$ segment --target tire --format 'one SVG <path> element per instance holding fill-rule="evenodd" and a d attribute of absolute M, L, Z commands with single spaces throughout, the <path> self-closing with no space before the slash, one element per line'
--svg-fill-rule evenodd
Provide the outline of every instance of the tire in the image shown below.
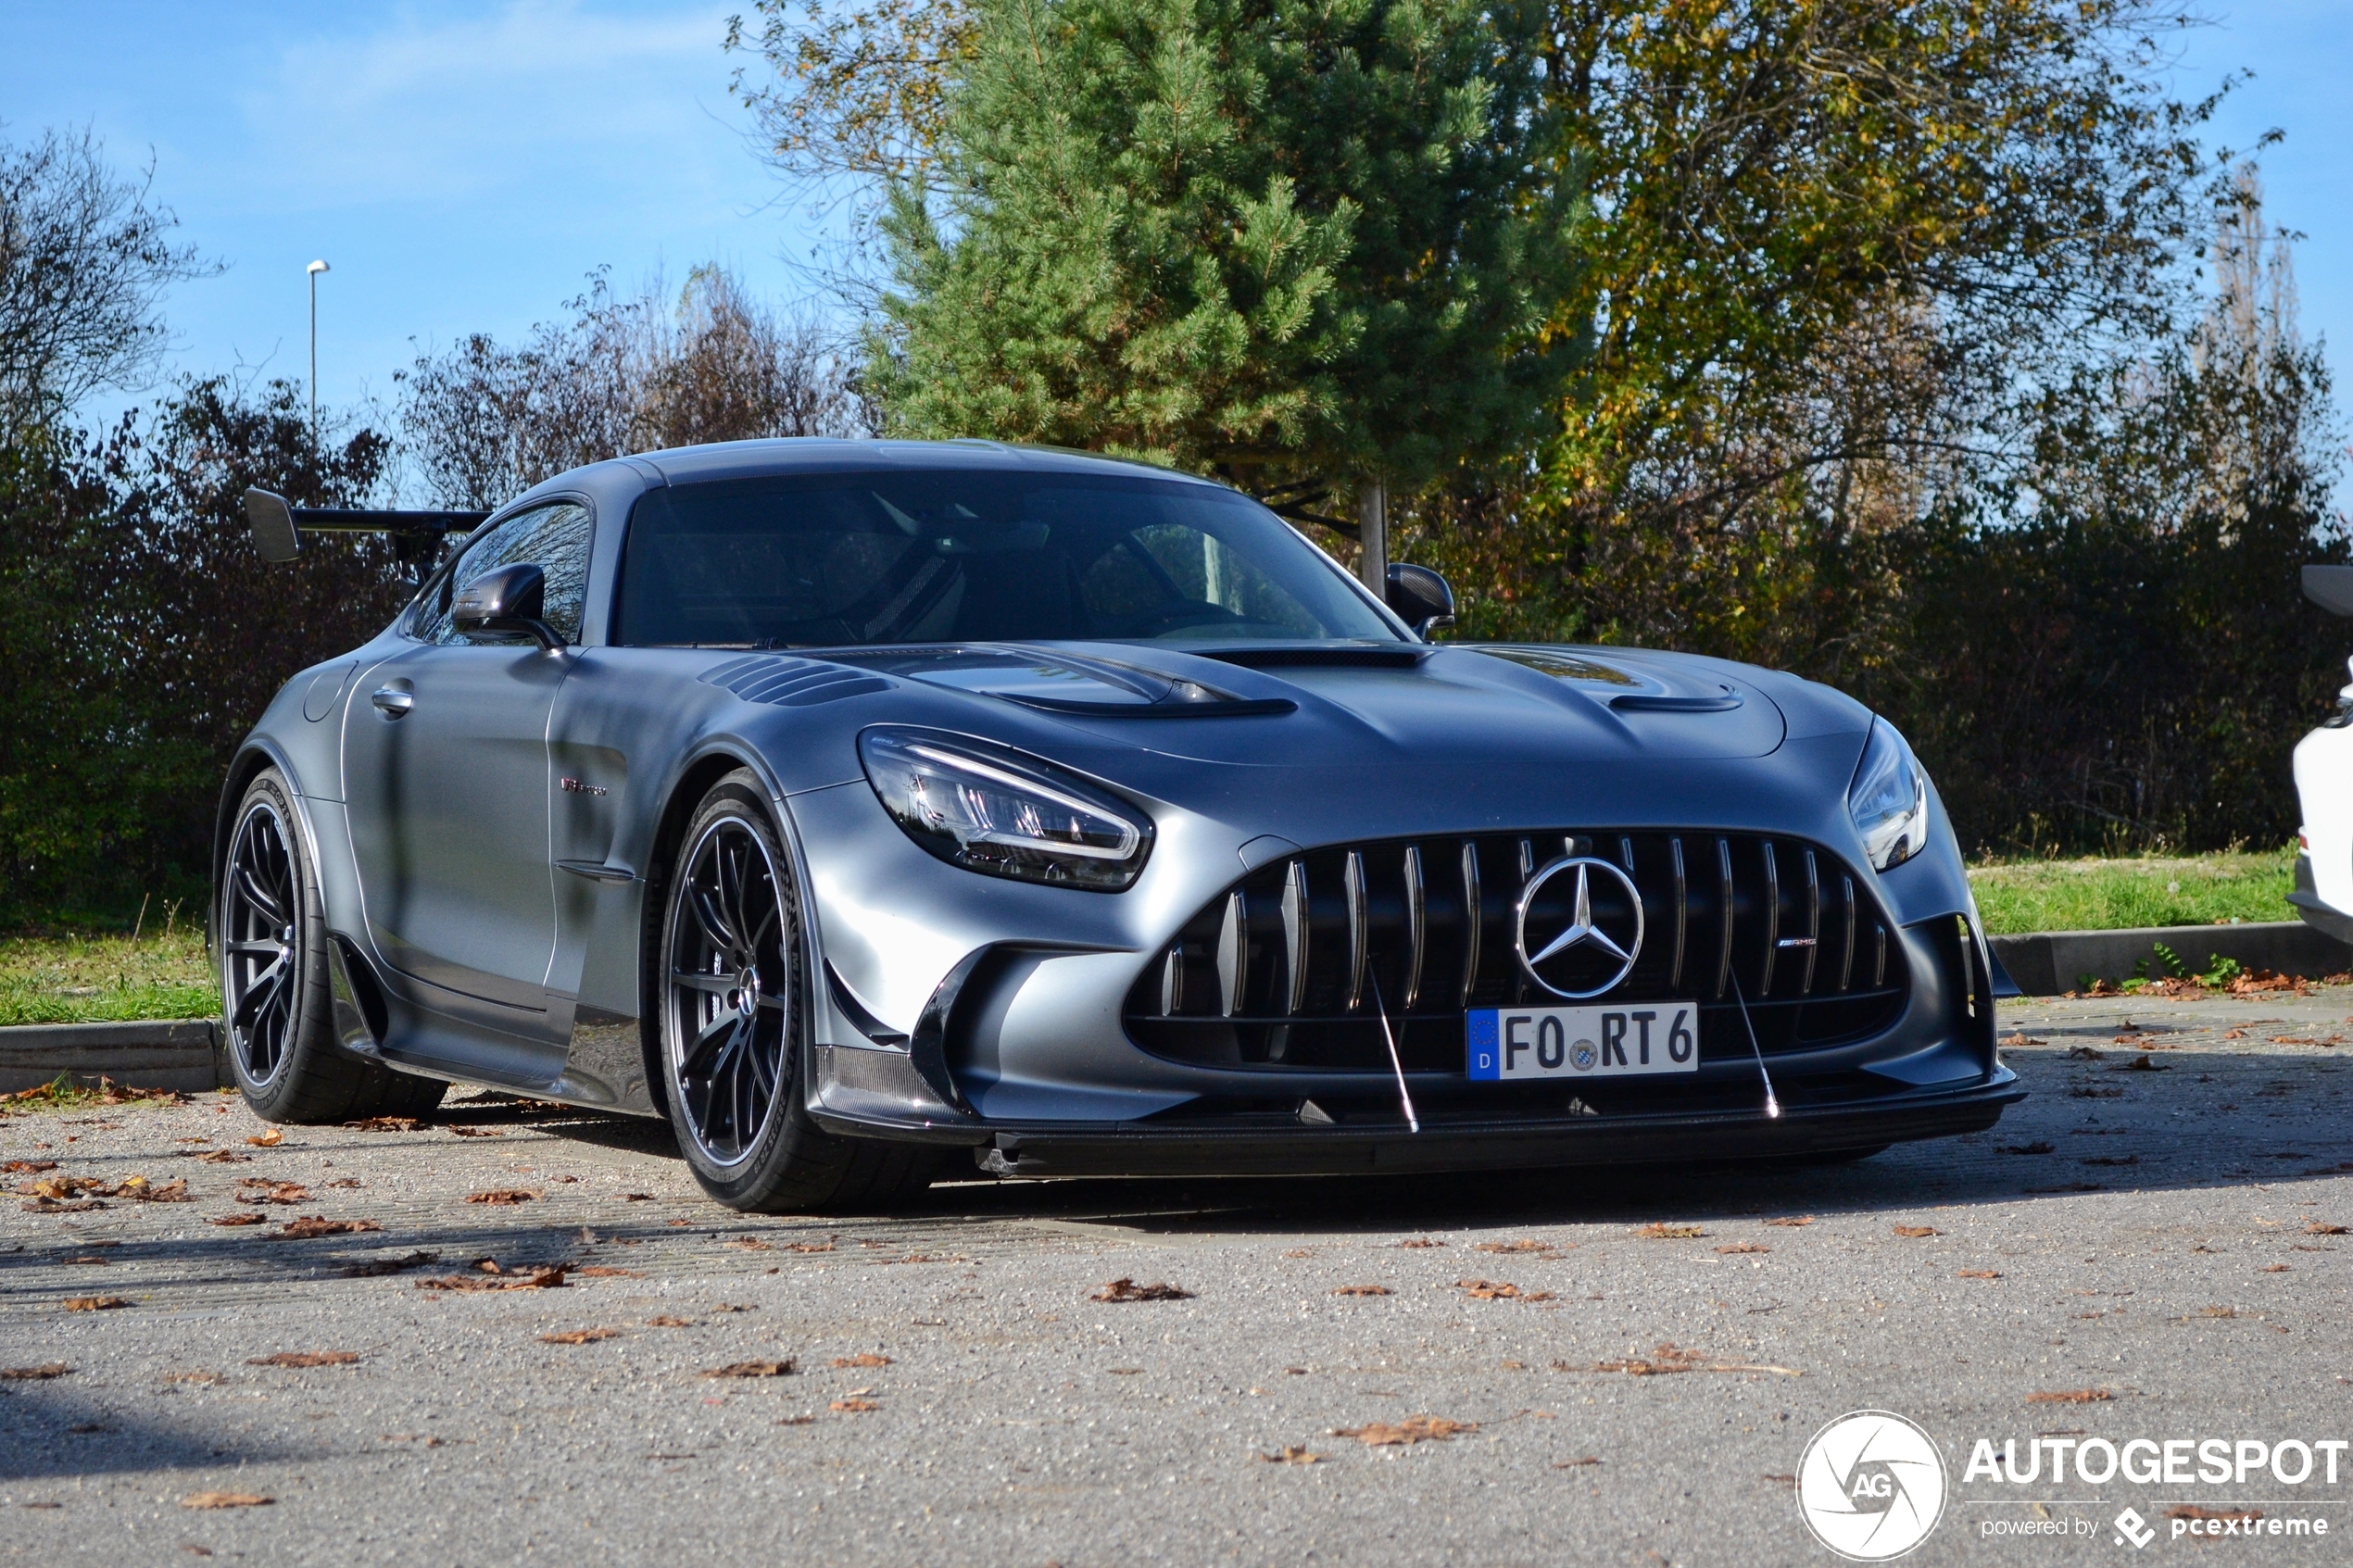
<path fill-rule="evenodd" d="M 222 1035 L 234 1079 L 247 1104 L 264 1121 L 322 1124 L 383 1114 L 425 1115 L 441 1101 L 445 1084 L 396 1072 L 344 1049 L 334 1036 L 328 964 L 326 922 L 316 873 L 284 775 L 272 767 L 256 776 L 238 805 L 215 907 L 216 956 L 223 997 Z"/>
<path fill-rule="evenodd" d="M 803 1104 L 809 1035 L 809 973 L 791 863 L 772 823 L 757 775 L 741 769 L 716 783 L 689 821 L 667 877 L 653 977 L 662 1089 L 679 1145 L 702 1189 L 724 1206 L 751 1213 L 881 1209 L 926 1186 L 938 1160 L 929 1148 L 831 1135 L 812 1122 Z"/>

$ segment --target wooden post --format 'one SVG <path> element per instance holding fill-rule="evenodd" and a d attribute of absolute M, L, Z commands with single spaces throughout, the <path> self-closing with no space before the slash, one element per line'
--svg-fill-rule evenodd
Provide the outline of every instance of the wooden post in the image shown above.
<path fill-rule="evenodd" d="M 1389 559 L 1387 544 L 1385 485 L 1378 479 L 1362 482 L 1358 495 L 1361 546 L 1359 578 L 1385 603 Z"/>

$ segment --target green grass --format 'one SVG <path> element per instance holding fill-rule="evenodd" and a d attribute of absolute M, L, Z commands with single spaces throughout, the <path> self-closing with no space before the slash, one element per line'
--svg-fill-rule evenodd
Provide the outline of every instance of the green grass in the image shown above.
<path fill-rule="evenodd" d="M 182 925 L 163 933 L 145 932 L 134 941 L 125 935 L 34 935 L 0 938 L 0 1025 L 216 1017 L 220 1010 L 219 990 L 205 954 L 201 930 Z"/>
<path fill-rule="evenodd" d="M 2183 858 L 2093 859 L 1990 863 L 1970 869 L 1970 882 L 1989 935 L 2295 920 L 2298 916 L 2284 897 L 2292 886 L 2296 849 L 2291 847 L 2277 851 L 2219 853 Z"/>

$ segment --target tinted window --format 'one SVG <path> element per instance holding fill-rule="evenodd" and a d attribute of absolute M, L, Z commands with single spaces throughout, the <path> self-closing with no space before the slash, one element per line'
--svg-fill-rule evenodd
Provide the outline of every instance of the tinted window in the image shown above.
<path fill-rule="evenodd" d="M 499 522 L 468 546 L 433 590 L 430 607 L 421 610 L 413 633 L 422 640 L 454 646 L 467 641 L 450 625 L 450 604 L 456 593 L 471 581 L 500 566 L 520 562 L 538 564 L 547 577 L 543 618 L 570 642 L 579 641 L 590 539 L 588 510 L 574 502 L 560 502 L 522 511 Z"/>
<path fill-rule="evenodd" d="M 1078 639 L 1236 641 L 1398 637 L 1326 558 L 1265 508 L 1232 492 L 1183 481 L 1054 473 L 884 471 L 804 475 L 677 486 L 648 492 L 634 508 L 625 550 L 616 641 L 637 646 L 831 646 L 951 641 Z"/>

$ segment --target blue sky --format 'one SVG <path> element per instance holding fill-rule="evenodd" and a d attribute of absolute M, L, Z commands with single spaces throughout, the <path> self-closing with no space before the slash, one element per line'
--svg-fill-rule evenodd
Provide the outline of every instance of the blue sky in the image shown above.
<path fill-rule="evenodd" d="M 697 261 L 720 259 L 780 303 L 805 300 L 809 286 L 786 257 L 806 257 L 817 235 L 758 163 L 726 85 L 734 62 L 719 49 L 730 4 L 510 0 L 504 4 L 275 4 L 256 0 L 14 0 L 0 21 L 0 119 L 13 138 L 89 121 L 121 162 L 154 158 L 156 196 L 177 211 L 183 234 L 229 270 L 177 290 L 169 310 L 181 342 L 174 368 L 203 371 L 244 366 L 301 379 L 307 353 L 305 264 L 317 256 L 333 267 L 321 283 L 321 395 L 331 405 L 385 395 L 418 345 L 442 345 L 472 330 L 510 337 L 553 315 L 599 264 L 627 286 L 663 268 L 674 283 Z M 2183 39 L 2174 82 L 2184 96 L 2208 91 L 2233 69 L 2254 71 L 2215 125 L 2215 144 L 2245 147 L 2276 126 L 2287 138 L 2263 158 L 2272 218 L 2309 235 L 2296 253 L 2305 331 L 2326 336 L 2341 386 L 2353 342 L 2353 101 L 2342 80 L 2353 58 L 2353 6 L 2343 0 L 2208 0 L 2212 23 Z"/>

